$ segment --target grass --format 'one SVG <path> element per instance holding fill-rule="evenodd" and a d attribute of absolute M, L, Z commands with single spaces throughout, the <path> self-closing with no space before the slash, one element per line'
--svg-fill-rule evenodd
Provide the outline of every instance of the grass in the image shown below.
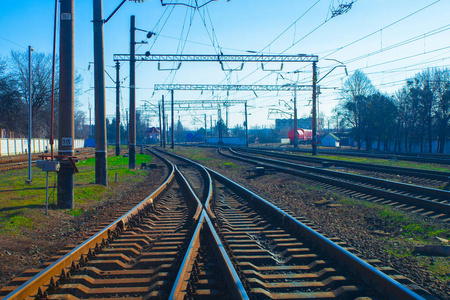
<path fill-rule="evenodd" d="M 45 205 L 46 185 L 46 173 L 35 167 L 32 168 L 32 180 L 31 184 L 24 183 L 28 176 L 28 169 L 13 170 L 0 173 L 0 182 L 2 183 L 0 187 L 0 234 L 17 234 L 23 229 L 33 229 L 40 224 L 39 220 L 42 216 Z M 119 181 L 133 183 L 142 182 L 145 178 L 147 171 L 138 169 L 132 170 L 128 169 L 129 157 L 115 156 L 107 158 L 108 170 L 108 178 L 109 186 L 107 187 L 95 184 L 95 158 L 84 160 L 77 163 L 77 166 L 80 172 L 75 175 L 75 183 L 74 196 L 75 208 L 70 210 L 64 210 L 68 215 L 76 217 L 81 215 L 87 211 L 89 206 L 104 199 L 113 196 L 114 190 L 116 172 Z M 57 193 L 56 189 L 57 179 L 57 174 L 53 172 L 49 174 L 49 201 L 50 207 L 54 207 L 56 204 Z M 148 155 L 136 154 L 136 164 L 138 167 L 142 163 L 152 161 L 153 157 Z"/>
<path fill-rule="evenodd" d="M 231 162 L 223 162 L 219 164 L 221 165 L 220 166 L 224 168 L 233 169 L 241 167 Z"/>
<path fill-rule="evenodd" d="M 329 155 L 318 155 L 315 157 L 319 158 L 330 159 L 340 161 L 344 161 L 373 164 L 400 167 L 419 169 L 439 171 L 450 172 L 450 168 L 443 165 L 426 163 L 420 163 L 407 161 L 397 160 L 380 159 L 360 157 L 352 157 Z"/>
<path fill-rule="evenodd" d="M 207 153 L 206 154 L 204 149 L 200 148 L 190 147 L 178 147 L 178 149 L 172 150 L 167 150 L 187 157 L 192 160 L 196 161 L 200 163 L 212 163 L 217 164 L 219 165 L 223 163 L 223 161 L 210 157 Z"/>
<path fill-rule="evenodd" d="M 378 220 L 379 224 L 381 224 L 384 231 L 394 233 L 395 237 L 387 237 L 398 244 L 398 246 L 388 248 L 389 253 L 397 257 L 407 257 L 413 255 L 413 250 L 412 245 L 439 244 L 439 243 L 435 237 L 438 236 L 446 239 L 450 239 L 450 229 L 440 227 L 436 225 L 425 222 L 422 220 L 416 220 L 415 217 L 398 210 L 378 204 L 346 198 L 342 198 L 338 196 L 335 199 L 344 205 L 353 206 L 353 205 L 364 206 L 370 209 L 373 214 L 373 218 Z"/>

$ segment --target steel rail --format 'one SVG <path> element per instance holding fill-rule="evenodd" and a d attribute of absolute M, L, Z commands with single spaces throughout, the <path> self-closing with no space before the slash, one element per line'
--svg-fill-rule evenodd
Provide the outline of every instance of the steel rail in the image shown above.
<path fill-rule="evenodd" d="M 207 230 L 209 238 L 212 242 L 213 248 L 227 282 L 233 283 L 229 285 L 230 289 L 229 291 L 232 297 L 231 299 L 249 299 L 244 287 L 230 259 L 227 254 L 221 241 L 215 230 L 206 210 L 203 208 L 201 216 L 193 237 L 189 245 L 188 250 L 184 258 L 182 265 L 175 281 L 174 286 L 168 299 L 183 299 L 186 295 L 186 289 L 188 278 L 192 269 L 196 257 L 195 257 L 200 247 L 200 239 L 201 229 L 204 228 Z"/>
<path fill-rule="evenodd" d="M 230 259 L 227 254 L 221 241 L 216 232 L 208 214 L 213 218 L 215 217 L 209 206 L 212 195 L 212 180 L 209 173 L 203 166 L 183 157 L 157 149 L 159 151 L 186 162 L 194 165 L 198 167 L 205 179 L 205 184 L 207 191 L 204 207 L 191 188 L 190 189 L 191 197 L 194 197 L 201 211 L 198 223 L 185 255 L 171 292 L 168 299 L 181 299 L 185 297 L 187 281 L 195 259 L 195 255 L 200 247 L 200 230 L 203 226 L 207 231 L 216 255 L 227 282 L 231 283 L 229 286 L 232 299 L 249 299 L 244 287 Z M 186 183 L 187 181 L 180 171 L 180 175 Z"/>
<path fill-rule="evenodd" d="M 175 167 L 171 164 L 169 164 L 169 175 L 161 186 L 155 191 L 132 209 L 116 220 L 108 226 L 87 240 L 49 266 L 24 283 L 17 289 L 6 296 L 3 300 L 16 299 L 24 299 L 36 294 L 40 288 L 46 285 L 48 286 L 53 278 L 55 278 L 55 283 L 60 275 L 65 273 L 65 269 L 71 269 L 74 263 L 81 260 L 85 256 L 93 249 L 102 245 L 118 232 L 123 231 L 129 221 L 141 211 L 145 207 L 150 204 L 170 186 L 175 176 Z"/>
<path fill-rule="evenodd" d="M 359 178 L 368 182 L 381 182 L 387 185 L 387 188 L 395 188 L 402 187 L 403 189 L 408 188 L 417 191 L 424 191 L 431 192 L 434 194 L 445 195 L 446 199 L 450 199 L 450 192 L 427 188 L 423 188 L 407 184 L 400 183 L 372 178 L 365 176 L 349 174 L 299 165 L 280 161 L 275 161 L 270 159 L 257 157 L 250 157 L 246 155 L 235 153 L 236 156 L 226 154 L 219 150 L 219 153 L 227 157 L 244 161 L 259 165 L 263 165 L 260 161 L 272 164 L 265 166 L 273 169 L 318 181 L 354 190 L 360 192 L 369 193 L 376 196 L 391 199 L 405 204 L 418 206 L 433 210 L 437 212 L 441 212 L 450 215 L 450 206 L 449 204 L 428 200 L 384 190 L 363 186 L 359 184 L 314 174 L 312 173 L 319 173 L 334 176 L 340 178 L 346 178 L 356 180 Z M 282 168 L 280 165 L 286 166 L 297 170 Z M 241 157 L 247 157 L 245 159 Z"/>
<path fill-rule="evenodd" d="M 386 154 L 368 153 L 352 151 L 319 149 L 318 154 L 335 155 L 351 156 L 362 157 L 367 157 L 383 159 L 392 159 L 425 163 L 450 164 L 450 159 L 443 155 L 442 154 L 443 158 L 435 157 L 437 156 L 432 154 L 429 158 L 423 154 L 402 154 L 396 153 Z M 301 149 L 294 149 L 290 148 L 289 151 L 296 152 L 300 152 L 311 153 L 311 150 Z M 285 151 L 287 148 L 261 148 L 268 150 Z"/>
<path fill-rule="evenodd" d="M 205 194 L 207 199 L 204 204 L 204 208 L 208 211 L 209 216 L 213 219 L 215 219 L 214 213 L 212 212 L 210 204 L 210 199 L 211 201 L 213 191 L 212 186 L 212 181 L 210 175 L 207 171 L 205 167 L 191 160 L 186 158 L 167 151 L 164 151 L 158 148 L 154 148 L 154 150 L 156 150 L 162 153 L 169 155 L 178 159 L 197 166 L 205 179 L 206 184 L 208 185 L 204 188 L 208 191 Z"/>
<path fill-rule="evenodd" d="M 303 156 L 295 155 L 296 154 L 281 153 L 265 150 L 241 148 L 231 148 L 235 151 L 257 153 L 269 156 L 289 159 L 301 161 L 305 161 L 318 163 L 327 162 L 331 163 L 335 166 L 347 167 L 351 168 L 375 171 L 404 175 L 443 181 L 450 181 L 450 175 L 448 172 L 427 170 L 410 168 L 390 166 L 379 165 L 367 163 L 353 162 L 343 161 L 331 159 Z"/>
<path fill-rule="evenodd" d="M 272 217 L 279 223 L 290 231 L 306 237 L 318 246 L 318 248 L 325 252 L 341 265 L 347 267 L 367 284 L 373 287 L 380 293 L 388 299 L 403 299 L 407 300 L 412 299 L 425 299 L 419 295 L 380 271 L 340 246 L 291 216 L 279 208 L 247 189 L 216 172 L 208 168 L 204 167 L 207 172 L 211 174 L 213 178 L 230 187 L 253 205 L 258 207 Z M 186 158 L 170 153 L 172 156 L 201 165 Z"/>
<path fill-rule="evenodd" d="M 234 190 L 241 194 L 242 197 L 250 202 L 255 206 L 266 212 L 281 224 L 292 232 L 296 232 L 297 234 L 305 237 L 317 245 L 319 249 L 331 256 L 342 266 L 347 267 L 367 284 L 373 287 L 384 296 L 388 299 L 402 299 L 406 300 L 411 299 L 422 299 L 424 298 L 383 273 L 377 269 L 325 237 L 294 218 L 287 213 L 252 192 L 211 169 L 206 168 L 213 178 L 228 186 L 232 186 Z"/>

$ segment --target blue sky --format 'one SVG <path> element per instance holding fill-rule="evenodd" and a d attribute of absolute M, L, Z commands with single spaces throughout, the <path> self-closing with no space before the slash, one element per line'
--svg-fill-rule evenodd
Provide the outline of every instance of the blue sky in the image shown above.
<path fill-rule="evenodd" d="M 136 15 L 136 25 L 140 29 L 155 31 L 158 35 L 139 47 L 136 53 L 141 54 L 148 50 L 155 54 L 216 54 L 219 49 L 225 54 L 242 54 L 253 51 L 269 54 L 297 54 L 302 53 L 319 55 L 319 78 L 327 73 L 336 63 L 325 58 L 336 59 L 345 63 L 351 75 L 356 69 L 362 69 L 382 92 L 393 93 L 402 86 L 405 80 L 424 68 L 449 65 L 450 41 L 449 1 L 423 0 L 379 0 L 375 1 L 357 0 L 349 12 L 330 19 L 330 6 L 348 2 L 341 0 L 281 0 L 277 1 L 259 0 L 218 0 L 197 11 L 184 6 L 162 6 L 160 1 L 150 0 L 143 3 L 128 2 L 120 10 L 104 27 L 106 72 L 115 77 L 113 54 L 129 53 L 129 33 L 130 15 Z M 184 63 L 177 72 L 158 71 L 156 63 L 145 62 L 137 66 L 137 101 L 146 100 L 155 105 L 163 93 L 152 91 L 155 83 L 248 84 L 286 84 L 297 80 L 302 84 L 311 84 L 311 64 L 285 64 L 281 72 L 261 71 L 257 63 L 246 63 L 242 72 L 223 72 L 218 63 Z M 11 50 L 25 51 L 29 44 L 39 52 L 51 53 L 52 45 L 54 1 L 38 1 L 34 0 L 12 1 L 2 0 L 0 4 L 0 56 L 7 57 Z M 83 76 L 83 93 L 77 97 L 84 110 L 88 112 L 88 102 L 93 103 L 93 68 L 87 68 L 93 60 L 92 0 L 75 0 L 75 56 L 76 71 Z M 206 99 L 246 99 L 250 107 L 249 125 L 273 124 L 274 120 L 268 120 L 268 108 L 280 108 L 281 99 L 287 102 L 293 97 L 292 93 L 261 92 L 257 93 L 231 92 L 228 96 L 222 92 L 189 92 L 175 91 L 175 100 Z M 345 78 L 345 71 L 338 67 L 321 82 L 320 112 L 331 117 L 331 110 L 339 101 L 338 89 Z M 217 111 L 201 111 L 185 110 L 175 112 L 185 126 L 197 128 L 203 125 L 194 121 L 193 116 L 213 115 L 215 120 Z M 125 63 L 121 68 L 122 94 L 122 109 L 128 109 L 128 67 Z M 298 93 L 299 116 L 307 116 L 310 112 L 311 93 Z M 243 106 L 229 107 L 230 127 L 243 122 Z M 114 114 L 115 91 L 107 87 L 107 114 Z M 121 1 L 109 0 L 102 3 L 105 19 Z M 137 40 L 145 40 L 145 32 L 136 32 Z M 113 82 L 107 77 L 106 86 L 113 87 Z M 156 126 L 157 119 L 153 118 L 149 123 Z M 408 40 L 403 46 L 392 47 Z M 184 3 L 193 3 L 193 0 L 184 0 Z M 300 70 L 296 75 L 288 72 Z"/>

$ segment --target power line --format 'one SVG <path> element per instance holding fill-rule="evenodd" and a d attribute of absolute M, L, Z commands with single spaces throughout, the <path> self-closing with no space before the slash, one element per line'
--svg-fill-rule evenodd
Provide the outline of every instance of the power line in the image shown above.
<path fill-rule="evenodd" d="M 22 48 L 27 49 L 27 47 L 23 46 L 12 41 L 3 37 L 0 37 L 0 39 L 2 39 L 17 46 Z"/>
<path fill-rule="evenodd" d="M 392 26 L 426 9 L 439 2 L 441 1 L 439 0 L 436 1 L 422 8 L 417 10 L 410 14 L 398 20 L 393 22 L 386 26 L 367 35 L 341 47 L 327 55 L 324 58 L 328 57 L 345 48 L 349 46 L 359 42 L 375 34 Z"/>
<path fill-rule="evenodd" d="M 266 46 L 257 53 L 261 53 L 266 49 L 273 43 L 278 39 L 285 33 L 293 26 L 299 21 L 317 5 L 321 0 L 318 0 L 310 7 L 297 19 L 282 32 L 275 38 Z"/>

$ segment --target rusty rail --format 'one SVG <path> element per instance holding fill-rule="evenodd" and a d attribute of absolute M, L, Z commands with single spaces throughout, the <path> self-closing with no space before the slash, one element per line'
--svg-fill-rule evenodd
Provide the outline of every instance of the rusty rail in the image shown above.
<path fill-rule="evenodd" d="M 108 226 L 81 244 L 26 282 L 13 292 L 7 295 L 4 299 L 24 299 L 32 295 L 43 294 L 41 287 L 46 286 L 52 286 L 51 282 L 57 282 L 58 278 L 66 276 L 67 270 L 76 269 L 79 262 L 84 260 L 90 251 L 95 251 L 101 248 L 112 238 L 124 230 L 128 222 L 142 210 L 146 206 L 152 204 L 157 197 L 170 186 L 175 176 L 175 168 L 171 163 L 170 166 L 169 174 L 166 180 L 158 189 L 128 212 Z"/>

